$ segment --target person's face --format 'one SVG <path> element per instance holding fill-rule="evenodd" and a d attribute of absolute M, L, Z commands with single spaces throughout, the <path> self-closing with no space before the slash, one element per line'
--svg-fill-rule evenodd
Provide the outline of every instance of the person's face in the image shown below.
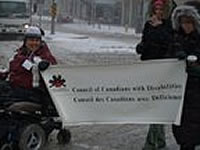
<path fill-rule="evenodd" d="M 164 11 L 162 6 L 161 5 L 157 5 L 156 7 L 155 5 L 154 12 L 157 17 L 157 18 L 162 19 L 163 17 Z"/>
<path fill-rule="evenodd" d="M 36 50 L 40 47 L 41 41 L 39 38 L 27 38 L 26 43 L 25 44 L 28 49 L 32 51 L 35 51 Z"/>
<path fill-rule="evenodd" d="M 194 23 L 193 19 L 189 17 L 181 17 L 180 21 L 181 27 L 186 34 L 188 34 L 194 31 L 195 30 Z"/>

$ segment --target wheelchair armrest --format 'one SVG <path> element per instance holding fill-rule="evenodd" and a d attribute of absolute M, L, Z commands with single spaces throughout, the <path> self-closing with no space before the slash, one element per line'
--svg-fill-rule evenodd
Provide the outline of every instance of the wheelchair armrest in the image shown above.
<path fill-rule="evenodd" d="M 15 111 L 19 112 L 22 111 L 26 112 L 33 113 L 37 111 L 40 111 L 42 107 L 40 104 L 38 104 L 30 102 L 16 102 L 14 103 L 7 108 L 7 110 L 11 111 Z"/>

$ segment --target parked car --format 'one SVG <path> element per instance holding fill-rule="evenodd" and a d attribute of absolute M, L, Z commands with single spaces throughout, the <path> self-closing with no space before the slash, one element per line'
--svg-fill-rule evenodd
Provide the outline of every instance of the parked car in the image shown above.
<path fill-rule="evenodd" d="M 72 23 L 73 21 L 73 17 L 67 14 L 61 14 L 57 16 L 57 22 L 60 23 Z"/>

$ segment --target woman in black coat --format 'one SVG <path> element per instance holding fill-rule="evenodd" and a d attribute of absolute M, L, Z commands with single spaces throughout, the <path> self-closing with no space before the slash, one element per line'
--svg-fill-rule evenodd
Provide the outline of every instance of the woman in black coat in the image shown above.
<path fill-rule="evenodd" d="M 169 43 L 171 43 L 172 37 L 172 30 L 170 22 L 163 16 L 165 16 L 164 11 L 166 6 L 167 6 L 164 0 L 154 0 L 156 1 L 152 1 L 153 8 L 152 9 L 152 15 L 149 19 L 145 24 L 143 31 L 142 39 L 140 43 L 140 44 L 137 45 L 136 49 L 137 53 L 141 54 L 141 60 L 160 59 L 166 58 L 169 57 Z M 143 150 L 155 150 L 160 149 L 166 147 L 166 142 L 164 125 L 160 124 L 150 124 L 149 130 L 147 134 L 146 140 L 144 145 Z"/>
<path fill-rule="evenodd" d="M 186 59 L 187 66 L 186 70 L 188 74 L 188 78 L 187 82 L 183 108 L 181 120 L 181 126 L 173 125 L 173 133 L 177 142 L 181 146 L 180 150 L 194 150 L 196 145 L 200 145 L 200 71 L 199 73 L 200 67 L 200 16 L 195 6 L 196 5 L 183 5 L 177 7 L 174 11 L 172 15 L 172 21 L 173 27 L 176 32 L 174 38 L 173 47 L 172 49 L 175 56 L 181 58 L 179 59 L 190 58 L 187 56 L 194 56 L 198 59 L 192 63 Z"/>
<path fill-rule="evenodd" d="M 154 10 L 152 15 L 149 20 L 145 23 L 142 35 L 142 39 L 140 43 L 141 44 L 138 44 L 136 48 L 136 52 L 139 54 L 141 54 L 141 60 L 158 59 L 166 58 L 168 56 L 169 48 L 169 43 L 171 43 L 172 37 L 172 31 L 171 24 L 169 20 L 164 18 L 164 14 L 163 13 L 164 9 L 163 2 L 160 0 L 159 0 L 155 2 L 153 10 Z"/>

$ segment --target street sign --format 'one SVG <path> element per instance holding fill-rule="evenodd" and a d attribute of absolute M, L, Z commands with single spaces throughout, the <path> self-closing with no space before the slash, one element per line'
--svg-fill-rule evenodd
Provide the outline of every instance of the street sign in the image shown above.
<path fill-rule="evenodd" d="M 55 2 L 51 5 L 50 12 L 51 16 L 54 17 L 57 15 L 57 4 Z"/>

